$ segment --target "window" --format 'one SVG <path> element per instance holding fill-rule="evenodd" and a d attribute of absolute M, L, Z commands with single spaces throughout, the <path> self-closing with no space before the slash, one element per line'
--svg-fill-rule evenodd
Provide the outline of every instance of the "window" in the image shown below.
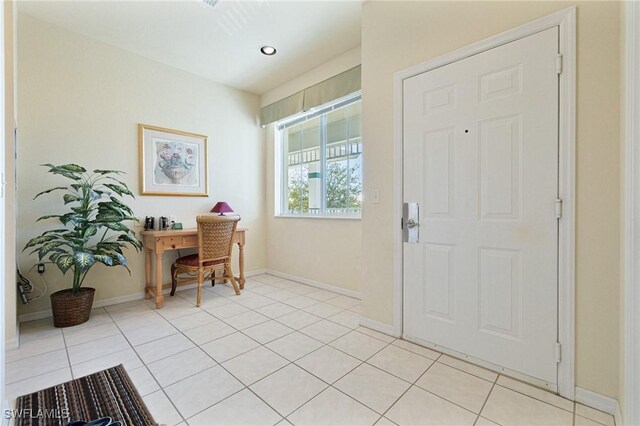
<path fill-rule="evenodd" d="M 279 215 L 332 216 L 360 217 L 362 202 L 362 167 L 361 110 L 360 94 L 304 114 L 292 117 L 277 124 L 279 138 L 280 167 L 276 167 L 277 181 L 280 188 L 276 205 L 280 207 Z"/>

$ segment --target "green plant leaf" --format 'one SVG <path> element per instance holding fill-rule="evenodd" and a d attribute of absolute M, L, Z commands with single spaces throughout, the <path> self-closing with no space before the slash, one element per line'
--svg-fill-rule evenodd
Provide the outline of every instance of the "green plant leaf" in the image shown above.
<path fill-rule="evenodd" d="M 99 210 L 99 211 L 95 218 L 95 222 L 106 223 L 110 222 L 114 223 L 118 223 L 123 220 L 124 216 L 117 211 L 109 209 Z"/>
<path fill-rule="evenodd" d="M 78 207 L 71 207 L 72 212 L 76 214 L 77 216 L 81 217 L 88 213 L 91 210 L 79 205 Z"/>
<path fill-rule="evenodd" d="M 121 248 L 125 246 L 125 244 L 121 242 L 115 242 L 112 241 L 108 242 L 101 242 L 97 243 L 96 248 L 97 246 L 97 251 L 101 252 L 114 251 L 119 253 L 123 253 L 122 252 Z"/>
<path fill-rule="evenodd" d="M 57 216 L 60 218 L 60 222 L 62 222 L 66 226 L 69 222 L 76 223 L 81 219 L 82 219 L 82 216 L 74 211 L 73 213 L 67 213 L 61 216 Z"/>
<path fill-rule="evenodd" d="M 36 222 L 43 220 L 49 219 L 52 218 L 60 218 L 63 216 L 59 215 L 46 215 L 37 219 Z"/>
<path fill-rule="evenodd" d="M 108 266 L 113 266 L 113 259 L 111 256 L 105 255 L 94 255 L 94 258 L 96 262 L 99 262 L 104 264 Z"/>
<path fill-rule="evenodd" d="M 127 234 L 123 234 L 118 237 L 118 241 L 124 241 L 129 243 L 135 247 L 137 251 L 141 250 L 143 247 L 142 242 L 136 238 Z"/>
<path fill-rule="evenodd" d="M 92 189 L 91 188 L 89 194 L 91 201 L 95 201 L 101 198 L 102 198 L 103 192 Z"/>
<path fill-rule="evenodd" d="M 28 248 L 43 244 L 49 242 L 58 238 L 56 235 L 41 235 L 30 240 L 25 246 L 23 250 L 23 251 L 27 249 Z"/>
<path fill-rule="evenodd" d="M 102 175 L 113 174 L 124 174 L 124 172 L 116 170 L 110 170 L 96 169 L 92 171 L 95 173 L 97 173 Z"/>
<path fill-rule="evenodd" d="M 57 248 L 61 246 L 59 241 L 51 241 L 44 244 L 39 248 L 38 253 L 39 260 L 42 260 L 48 253 Z"/>
<path fill-rule="evenodd" d="M 64 202 L 65 205 L 72 202 L 81 201 L 82 199 L 82 198 L 74 194 L 64 194 L 63 198 Z"/>
<path fill-rule="evenodd" d="M 74 264 L 74 258 L 72 255 L 68 254 L 63 254 L 61 253 L 55 260 L 56 264 L 63 274 L 67 274 L 66 273 Z"/>
<path fill-rule="evenodd" d="M 124 194 L 128 195 L 135 198 L 133 194 L 127 187 L 125 184 L 120 185 L 107 183 L 103 185 L 115 192 L 119 195 L 121 196 Z"/>
<path fill-rule="evenodd" d="M 51 164 L 45 164 L 43 165 L 52 168 L 50 169 L 65 171 L 75 173 L 83 173 L 87 171 L 84 167 L 80 166 L 79 165 L 70 163 L 71 164 L 66 164 L 58 166 L 55 166 Z"/>
<path fill-rule="evenodd" d="M 106 222 L 108 223 L 104 223 L 104 226 L 114 231 L 119 232 L 125 232 L 130 234 L 134 234 L 134 231 L 133 231 L 125 225 L 121 223 L 115 222 Z"/>
<path fill-rule="evenodd" d="M 113 259 L 114 263 L 114 265 L 119 265 L 126 266 L 127 262 L 127 260 L 122 254 L 118 253 L 114 253 Z"/>
<path fill-rule="evenodd" d="M 35 195 L 33 199 L 35 200 L 37 198 L 42 195 L 58 190 L 65 190 L 68 188 L 64 186 L 59 186 L 41 192 Z"/>
<path fill-rule="evenodd" d="M 131 208 L 130 208 L 115 197 L 110 197 L 111 203 L 113 203 L 116 207 L 134 217 L 134 213 Z"/>
<path fill-rule="evenodd" d="M 86 172 L 86 170 L 80 166 L 73 164 L 69 164 L 60 166 L 56 166 L 51 164 L 44 164 L 43 166 L 50 167 L 49 172 L 55 174 L 59 174 L 70 179 L 78 181 L 83 178 L 78 174 L 81 173 Z"/>
<path fill-rule="evenodd" d="M 84 238 L 89 238 L 97 234 L 98 230 L 98 226 L 92 225 L 90 225 L 85 229 L 84 234 Z"/>
<path fill-rule="evenodd" d="M 54 234 L 58 234 L 58 236 L 61 236 L 66 233 L 71 232 L 69 229 L 65 228 L 58 228 L 60 229 L 56 229 L 45 231 L 42 235 Z"/>
<path fill-rule="evenodd" d="M 80 270 L 85 271 L 91 267 L 95 263 L 95 259 L 93 253 L 81 252 L 76 252 L 73 256 L 73 260 L 76 267 Z"/>

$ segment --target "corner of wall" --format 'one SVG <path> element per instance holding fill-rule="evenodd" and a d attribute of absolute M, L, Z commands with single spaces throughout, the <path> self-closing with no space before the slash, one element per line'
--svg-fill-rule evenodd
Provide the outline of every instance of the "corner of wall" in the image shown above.
<path fill-rule="evenodd" d="M 12 344 L 17 345 L 17 302 L 15 281 L 16 245 L 15 211 L 16 207 L 15 194 L 15 146 L 14 133 L 16 120 L 15 115 L 15 30 L 15 18 L 16 12 L 13 1 L 4 1 L 4 45 L 5 59 L 4 63 L 5 89 L 5 171 L 6 178 L 5 205 L 5 282 L 5 338 L 8 342 L 8 347 Z"/>

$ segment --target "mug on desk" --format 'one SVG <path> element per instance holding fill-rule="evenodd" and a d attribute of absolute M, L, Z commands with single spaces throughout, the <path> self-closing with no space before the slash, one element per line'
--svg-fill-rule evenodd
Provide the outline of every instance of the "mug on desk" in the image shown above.
<path fill-rule="evenodd" d="M 146 217 L 145 218 L 144 229 L 147 230 L 154 230 L 155 224 L 155 218 L 153 217 L 148 216 Z"/>
<path fill-rule="evenodd" d="M 159 218 L 159 230 L 165 230 L 169 229 L 169 221 L 168 217 L 162 216 L 160 217 Z"/>

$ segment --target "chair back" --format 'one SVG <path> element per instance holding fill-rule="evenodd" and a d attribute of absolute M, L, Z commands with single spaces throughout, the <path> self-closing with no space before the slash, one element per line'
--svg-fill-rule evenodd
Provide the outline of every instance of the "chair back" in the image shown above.
<path fill-rule="evenodd" d="M 233 236 L 238 222 L 241 218 L 237 217 L 206 215 L 197 216 L 198 239 L 199 251 L 199 263 L 229 258 L 231 257 Z"/>

